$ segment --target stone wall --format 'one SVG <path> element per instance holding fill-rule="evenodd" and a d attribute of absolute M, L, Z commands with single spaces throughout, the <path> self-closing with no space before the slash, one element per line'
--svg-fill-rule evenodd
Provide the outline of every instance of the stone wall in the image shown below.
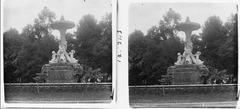
<path fill-rule="evenodd" d="M 39 90 L 40 92 L 43 91 L 47 91 L 52 90 L 50 91 L 57 90 L 67 91 L 82 90 L 112 90 L 112 84 L 110 83 L 6 83 L 5 86 L 5 92 L 18 91 L 35 91 Z"/>
<path fill-rule="evenodd" d="M 6 102 L 11 103 L 19 103 L 23 102 L 26 103 L 34 103 L 41 102 L 45 103 L 66 102 L 71 102 L 75 103 L 82 102 L 109 102 L 113 99 L 111 98 L 112 94 L 112 84 L 110 83 L 6 83 L 4 89 L 5 87 L 5 98 Z"/>
<path fill-rule="evenodd" d="M 233 93 L 237 93 L 237 85 L 235 84 L 222 84 L 224 85 L 218 84 L 202 84 L 198 85 L 154 85 L 130 86 L 129 89 L 129 94 L 153 94 L 158 95 L 171 94 L 171 93 L 175 94 L 180 93 L 178 94 L 194 93 L 198 94 L 199 93 L 217 93 L 226 92 Z"/>

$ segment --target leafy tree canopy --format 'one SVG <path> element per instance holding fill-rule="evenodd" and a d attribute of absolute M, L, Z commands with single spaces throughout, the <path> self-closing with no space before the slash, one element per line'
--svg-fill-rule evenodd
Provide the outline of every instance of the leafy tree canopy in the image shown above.
<path fill-rule="evenodd" d="M 35 79 L 36 73 L 41 73 L 41 67 L 45 64 L 47 64 L 51 57 L 53 49 L 54 51 L 58 51 L 58 40 L 53 36 L 52 31 L 51 23 L 56 20 L 56 14 L 46 7 L 44 7 L 35 19 L 33 24 L 29 24 L 24 27 L 21 34 L 16 29 L 11 29 L 5 32 L 4 33 L 4 74 L 5 82 L 35 82 L 34 77 Z M 87 72 L 85 76 L 89 78 L 93 75 L 92 78 L 100 77 L 105 78 L 111 78 L 112 72 L 112 26 L 111 13 L 107 13 L 99 22 L 95 19 L 93 15 L 86 15 L 80 19 L 76 32 L 72 33 L 66 33 L 66 39 L 68 42 L 68 50 L 74 49 L 76 52 L 75 56 L 83 66 L 88 67 L 85 69 L 92 69 L 90 73 L 97 70 L 97 74 L 87 74 Z M 104 75 L 107 77 L 102 77 L 100 75 Z M 106 82 L 110 79 L 105 79 Z M 100 76 L 95 76 L 99 74 Z"/>
<path fill-rule="evenodd" d="M 141 31 L 137 30 L 129 35 L 129 85 L 146 84 L 163 84 L 160 82 L 166 78 L 162 78 L 167 72 L 167 68 L 173 65 L 176 61 L 178 52 L 182 53 L 184 46 L 182 42 L 177 35 L 176 25 L 181 21 L 181 15 L 170 8 L 163 17 L 163 20 L 160 20 L 158 25 L 152 27 L 148 30 L 145 36 Z M 209 83 L 213 83 L 213 81 L 216 83 L 235 83 L 237 79 L 237 28 L 237 14 L 233 14 L 230 18 L 228 22 L 224 23 L 221 20 L 218 16 L 210 16 L 206 21 L 203 27 L 203 32 L 198 35 L 194 34 L 192 35 L 193 47 L 193 53 L 197 51 L 201 51 L 202 53 L 200 57 L 204 62 L 204 63 L 210 70 L 210 74 L 207 78 L 209 79 Z"/>

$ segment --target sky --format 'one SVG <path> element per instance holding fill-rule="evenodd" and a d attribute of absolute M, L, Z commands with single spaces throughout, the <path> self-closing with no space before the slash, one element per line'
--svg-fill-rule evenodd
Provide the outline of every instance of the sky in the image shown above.
<path fill-rule="evenodd" d="M 43 8 L 46 6 L 47 7 L 56 14 L 56 19 L 59 20 L 62 15 L 63 15 L 66 20 L 68 20 L 72 21 L 76 24 L 78 24 L 80 19 L 85 15 L 89 14 L 94 15 L 97 20 L 100 21 L 105 14 L 111 12 L 112 10 L 111 4 L 111 0 L 85 0 L 85 3 L 84 0 L 5 0 L 3 3 L 3 20 L 4 22 L 3 31 L 6 31 L 11 28 L 15 28 L 16 29 L 20 32 L 22 32 L 23 27 L 24 27 L 28 24 L 33 24 L 35 19 Z M 76 26 L 72 30 L 68 30 L 69 32 L 74 31 L 75 28 L 76 30 Z"/>
<path fill-rule="evenodd" d="M 229 19 L 230 15 L 237 12 L 236 4 L 232 3 L 131 3 L 129 9 L 129 34 L 135 31 L 136 30 L 140 30 L 146 35 L 148 29 L 155 25 L 158 25 L 159 21 L 163 19 L 163 15 L 171 8 L 176 12 L 180 14 L 182 18 L 182 21 L 185 21 L 187 16 L 189 16 L 190 20 L 190 21 L 199 23 L 202 26 L 199 30 L 193 32 L 193 34 L 198 34 L 202 32 L 202 27 L 207 18 L 214 15 L 219 16 L 222 21 L 225 22 Z M 181 36 L 185 34 L 182 32 L 179 32 L 180 37 Z"/>

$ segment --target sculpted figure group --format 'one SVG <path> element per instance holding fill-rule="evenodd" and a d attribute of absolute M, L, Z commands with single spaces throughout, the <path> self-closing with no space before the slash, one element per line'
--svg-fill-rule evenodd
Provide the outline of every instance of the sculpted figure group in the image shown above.
<path fill-rule="evenodd" d="M 54 51 L 52 51 L 52 58 L 49 62 L 50 64 L 53 63 L 66 63 L 67 62 L 72 63 L 76 63 L 79 61 L 74 58 L 75 51 L 74 50 L 70 50 L 72 51 L 68 53 L 67 52 L 63 52 L 65 51 L 60 49 L 59 50 L 57 53 Z"/>
<path fill-rule="evenodd" d="M 203 61 L 200 60 L 199 57 L 201 54 L 201 52 L 199 51 L 194 54 L 187 54 L 185 51 L 182 56 L 181 53 L 176 54 L 178 55 L 177 62 L 175 62 L 175 65 L 192 64 L 203 64 Z"/>

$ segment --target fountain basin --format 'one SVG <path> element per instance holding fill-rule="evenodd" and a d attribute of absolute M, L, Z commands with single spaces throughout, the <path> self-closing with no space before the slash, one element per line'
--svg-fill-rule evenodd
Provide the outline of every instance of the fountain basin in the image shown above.
<path fill-rule="evenodd" d="M 181 23 L 176 26 L 176 28 L 177 30 L 186 32 L 187 31 L 192 31 L 197 30 L 201 27 L 200 24 L 193 22 L 190 21 L 189 18 L 188 16 L 186 22 Z"/>
<path fill-rule="evenodd" d="M 58 21 L 53 22 L 51 25 L 51 26 L 53 29 L 62 30 L 62 29 L 65 30 L 69 29 L 74 27 L 76 25 L 74 23 L 70 21 L 66 21 L 63 16 L 62 16 L 60 20 Z"/>

